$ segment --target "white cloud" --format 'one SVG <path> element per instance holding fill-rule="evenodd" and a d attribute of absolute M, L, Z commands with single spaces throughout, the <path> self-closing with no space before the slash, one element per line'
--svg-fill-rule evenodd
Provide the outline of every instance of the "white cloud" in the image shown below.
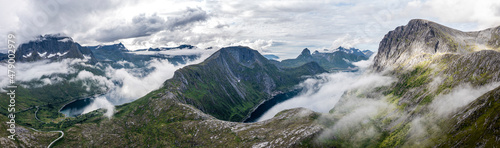
<path fill-rule="evenodd" d="M 82 115 L 83 114 L 85 114 L 95 110 L 103 108 L 104 109 L 106 109 L 105 116 L 111 118 L 115 110 L 115 106 L 104 97 L 102 96 L 100 97 L 98 97 L 94 98 L 92 103 L 83 109 Z"/>
<path fill-rule="evenodd" d="M 492 27 L 496 27 L 500 25 L 500 16 L 499 12 L 500 8 L 500 1 L 494 0 L 483 0 L 479 1 L 461 0 L 430 0 L 424 1 L 416 0 L 408 3 L 409 11 L 420 10 L 421 15 L 427 17 L 432 17 L 436 18 L 440 21 L 448 23 L 473 23 L 477 24 L 477 27 L 468 29 L 483 29 Z"/>
<path fill-rule="evenodd" d="M 304 0 L 292 1 L 229 1 L 225 0 L 209 1 L 165 1 L 159 0 L 147 1 L 88 1 L 76 2 L 65 0 L 42 1 L 33 1 L 5 2 L 0 8 L 1 13 L 7 21 L 0 22 L 0 33 L 5 34 L 10 31 L 17 33 L 20 41 L 25 41 L 31 37 L 42 34 L 51 33 L 64 33 L 73 37 L 76 41 L 85 45 L 107 44 L 109 42 L 124 42 L 129 49 L 146 48 L 153 46 L 173 46 L 181 44 L 190 44 L 202 47 L 220 47 L 248 41 L 285 41 L 279 46 L 257 46 L 264 48 L 263 52 L 271 52 L 285 59 L 295 57 L 303 48 L 318 49 L 341 45 L 346 46 L 354 46 L 361 49 L 376 50 L 379 42 L 387 32 L 398 26 L 406 24 L 412 18 L 423 18 L 454 27 L 461 30 L 476 30 L 494 26 L 500 23 L 500 3 L 494 0 L 474 1 L 431 0 L 423 1 L 417 0 L 391 1 L 381 0 L 370 1 L 362 0 L 348 1 L 340 0 L 308 1 Z M 4 49 L 6 42 L 0 42 L 0 48 Z M 133 22 L 138 18 L 144 18 L 139 21 Z"/>
<path fill-rule="evenodd" d="M 500 83 L 492 83 L 478 88 L 475 88 L 467 84 L 462 85 L 454 88 L 453 89 L 450 93 L 438 95 L 435 98 L 430 106 L 431 109 L 435 111 L 433 112 L 439 116 L 444 117 L 445 117 L 455 112 L 462 107 L 468 104 L 487 92 L 499 86 L 500 86 Z"/>
<path fill-rule="evenodd" d="M 149 61 L 146 68 L 155 69 L 146 75 L 144 75 L 142 70 L 134 69 L 115 69 L 110 67 L 106 68 L 106 74 L 110 79 L 110 81 L 117 82 L 120 84 L 113 88 L 106 94 L 107 99 L 114 104 L 117 105 L 130 102 L 143 96 L 152 91 L 161 87 L 163 83 L 168 79 L 172 78 L 176 70 L 183 67 L 187 65 L 199 63 L 205 59 L 216 50 L 193 49 L 192 52 L 200 53 L 201 57 L 193 61 L 187 61 L 187 63 L 183 65 L 174 65 L 167 60 L 162 60 L 154 59 Z"/>
<path fill-rule="evenodd" d="M 390 85 L 395 80 L 391 77 L 380 75 L 382 74 L 368 73 L 363 73 L 368 69 L 363 69 L 356 73 L 348 72 L 331 73 L 321 74 L 313 78 L 309 78 L 297 86 L 304 89 L 300 94 L 286 101 L 274 106 L 261 116 L 257 121 L 262 121 L 271 118 L 280 111 L 287 109 L 299 107 L 304 107 L 315 111 L 324 113 L 330 111 L 337 103 L 347 91 L 355 89 L 369 92 L 371 90 L 377 87 Z M 373 62 L 373 58 L 371 58 L 369 64 L 356 64 L 358 65 L 371 65 Z M 366 66 L 364 68 L 370 68 Z"/>

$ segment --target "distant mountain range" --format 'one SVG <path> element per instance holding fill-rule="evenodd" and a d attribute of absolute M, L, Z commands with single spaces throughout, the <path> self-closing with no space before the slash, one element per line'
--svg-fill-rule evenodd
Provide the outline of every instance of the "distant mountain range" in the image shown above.
<path fill-rule="evenodd" d="M 196 54 L 184 55 L 169 55 L 164 53 L 140 54 L 143 52 L 150 51 L 154 52 L 159 51 L 165 51 L 175 49 L 192 49 L 197 47 L 189 45 L 181 45 L 177 47 L 161 48 L 163 50 L 140 50 L 130 51 L 121 43 L 117 44 L 107 45 L 89 46 L 85 46 L 93 52 L 96 57 L 97 61 L 104 63 L 108 63 L 117 68 L 124 66 L 115 62 L 122 61 L 126 61 L 132 63 L 136 66 L 140 67 L 144 66 L 145 62 L 149 61 L 153 59 L 166 59 L 175 65 L 181 64 L 185 64 L 187 61 L 196 59 L 201 56 Z"/>
<path fill-rule="evenodd" d="M 353 62 L 357 62 L 362 60 L 366 60 L 374 53 L 368 50 L 362 51 L 358 49 L 352 48 L 346 49 L 348 48 L 338 47 L 332 51 L 326 50 L 323 52 L 316 51 L 311 54 L 310 50 L 306 48 L 301 53 L 297 58 L 293 59 L 287 59 L 280 62 L 274 61 L 273 63 L 279 67 L 296 67 L 304 64 L 310 62 L 315 62 L 325 69 L 332 72 L 335 71 L 346 71 L 344 70 L 350 71 L 355 70 L 358 68 L 351 63 Z"/>
<path fill-rule="evenodd" d="M 192 49 L 197 47 L 190 45 L 181 45 L 177 47 L 164 47 L 154 48 L 142 49 L 138 49 L 138 51 L 165 51 L 177 49 Z"/>

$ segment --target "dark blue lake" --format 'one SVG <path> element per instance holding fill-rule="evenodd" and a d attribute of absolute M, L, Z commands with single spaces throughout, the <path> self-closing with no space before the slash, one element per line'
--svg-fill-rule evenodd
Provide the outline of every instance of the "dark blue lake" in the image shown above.
<path fill-rule="evenodd" d="M 250 117 L 245 120 L 244 122 L 246 123 L 250 123 L 255 122 L 265 113 L 274 106 L 278 104 L 294 97 L 301 92 L 301 88 L 296 90 L 285 93 L 279 94 L 268 100 L 259 106 L 257 108 L 254 112 L 251 113 Z"/>
<path fill-rule="evenodd" d="M 94 98 L 85 98 L 87 99 L 82 99 L 74 101 L 64 106 L 60 111 L 62 113 L 69 117 L 74 117 L 80 115 L 84 112 L 85 107 L 86 107 L 91 104 L 94 100 Z"/>

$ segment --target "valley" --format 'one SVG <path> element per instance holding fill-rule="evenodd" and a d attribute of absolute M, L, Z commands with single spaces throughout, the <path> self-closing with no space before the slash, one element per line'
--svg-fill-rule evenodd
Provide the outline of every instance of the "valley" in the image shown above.
<path fill-rule="evenodd" d="M 464 32 L 427 20 L 415 19 L 388 32 L 380 42 L 377 53 L 351 48 L 340 47 L 329 50 L 311 52 L 307 47 L 295 58 L 276 61 L 279 57 L 271 56 L 269 60 L 257 50 L 244 46 L 231 46 L 214 49 L 200 49 L 194 46 L 162 47 L 130 51 L 122 44 L 90 46 L 81 46 L 70 38 L 59 35 L 47 35 L 19 46 L 17 56 L 21 62 L 18 67 L 27 73 L 35 65 L 42 68 L 59 67 L 54 73 L 46 73 L 33 76 L 20 76 L 16 117 L 18 136 L 14 142 L 6 139 L 5 133 L 0 134 L 0 144 L 15 147 L 40 147 L 48 145 L 60 135 L 41 131 L 64 131 L 64 137 L 54 143 L 52 147 L 119 147 L 125 145 L 132 147 L 436 147 L 493 147 L 499 144 L 498 104 L 500 84 L 500 57 L 499 42 L 500 26 L 479 31 Z M 7 110 L 4 105 L 0 109 L 0 121 L 7 121 Z M 7 129 L 6 125 L 1 124 L 0 129 Z M 0 97 L 7 98 L 3 92 Z"/>

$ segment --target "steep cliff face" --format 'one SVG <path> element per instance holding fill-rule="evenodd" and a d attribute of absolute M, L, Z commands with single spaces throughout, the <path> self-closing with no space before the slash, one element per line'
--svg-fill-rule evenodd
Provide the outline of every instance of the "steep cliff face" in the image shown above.
<path fill-rule="evenodd" d="M 349 90 L 332 110 L 334 121 L 341 121 L 343 117 L 355 114 L 356 108 L 352 107 L 353 101 L 368 96 L 368 100 L 387 105 L 378 113 L 370 118 L 369 122 L 362 122 L 355 128 L 341 129 L 349 132 L 335 134 L 331 141 L 332 146 L 345 147 L 373 146 L 382 147 L 487 147 L 499 144 L 499 136 L 500 131 L 495 129 L 500 125 L 498 121 L 498 100 L 500 81 L 500 53 L 498 46 L 499 27 L 473 32 L 464 32 L 453 29 L 425 20 L 411 20 L 406 26 L 398 27 L 387 34 L 381 42 L 374 64 L 375 73 L 393 77 L 396 81 L 389 86 L 376 88 L 372 91 L 358 90 Z M 371 136 L 358 136 L 369 132 Z M 362 105 L 360 108 L 369 108 Z M 355 125 L 359 123 L 349 123 Z"/>
<path fill-rule="evenodd" d="M 57 61 L 68 58 L 81 59 L 88 59 L 92 63 L 97 62 L 93 54 L 90 49 L 83 47 L 79 43 L 74 42 L 72 38 L 64 36 L 57 34 L 47 34 L 49 35 L 39 36 L 36 40 L 25 43 L 20 45 L 16 51 L 16 60 L 22 62 L 29 62 L 47 59 L 53 61 Z"/>
<path fill-rule="evenodd" d="M 246 47 L 237 46 L 239 47 L 229 47 L 221 49 L 208 58 L 202 63 L 185 67 L 176 71 L 172 79 L 165 82 L 165 85 L 171 90 L 178 90 L 178 92 L 172 92 L 179 96 L 180 101 L 185 103 L 194 105 L 201 110 L 218 118 L 219 119 L 233 121 L 242 121 L 250 112 L 254 108 L 263 101 L 269 98 L 276 93 L 290 90 L 303 79 L 302 76 L 307 75 L 312 75 L 325 72 L 322 68 L 315 63 L 307 64 L 300 67 L 288 69 L 279 69 L 268 60 L 256 51 Z"/>
<path fill-rule="evenodd" d="M 499 37 L 500 31 L 500 27 L 492 28 L 480 31 L 470 32 L 464 32 L 441 25 L 431 21 L 419 19 L 415 19 L 410 21 L 406 26 L 401 26 L 385 35 L 382 41 L 380 42 L 377 56 L 375 58 L 375 64 L 374 66 L 377 71 L 381 71 L 385 69 L 394 69 L 400 67 L 410 67 L 435 55 L 444 54 L 463 54 L 483 50 L 493 50 L 500 51 L 499 46 L 500 41 Z"/>

